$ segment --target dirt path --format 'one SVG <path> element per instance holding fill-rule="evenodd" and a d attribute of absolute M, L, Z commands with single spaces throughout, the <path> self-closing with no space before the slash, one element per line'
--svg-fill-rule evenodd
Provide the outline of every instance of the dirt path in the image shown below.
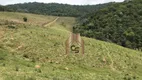
<path fill-rule="evenodd" d="M 105 46 L 106 51 L 107 50 L 106 54 L 107 52 L 107 55 L 111 61 L 111 64 L 109 65 L 112 70 L 118 72 L 116 73 L 121 73 L 121 72 L 115 69 L 114 65 L 114 61 L 113 60 L 107 47 Z"/>
<path fill-rule="evenodd" d="M 55 23 L 59 18 L 58 16 L 57 18 L 52 21 L 48 23 L 43 25 L 45 27 L 49 26 Z"/>

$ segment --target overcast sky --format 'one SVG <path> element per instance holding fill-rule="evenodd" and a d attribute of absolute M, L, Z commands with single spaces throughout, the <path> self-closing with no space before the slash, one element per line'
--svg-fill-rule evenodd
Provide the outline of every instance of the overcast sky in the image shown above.
<path fill-rule="evenodd" d="M 0 4 L 2 5 L 13 4 L 18 3 L 31 2 L 38 2 L 51 3 L 51 2 L 62 3 L 73 4 L 78 5 L 91 4 L 97 4 L 111 2 L 122 2 L 125 0 L 0 0 Z"/>

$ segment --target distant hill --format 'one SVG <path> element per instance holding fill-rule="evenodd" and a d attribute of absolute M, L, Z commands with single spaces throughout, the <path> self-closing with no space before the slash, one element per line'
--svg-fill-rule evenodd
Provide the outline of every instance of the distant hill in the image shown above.
<path fill-rule="evenodd" d="M 100 4 L 96 5 L 79 5 L 81 6 L 77 5 L 71 5 L 65 4 L 51 3 L 47 4 L 45 3 L 41 3 L 33 2 L 31 3 L 15 4 L 11 5 L 7 5 L 8 9 L 9 7 L 11 11 L 22 12 L 33 13 L 47 15 L 62 16 L 71 16 L 75 17 L 83 15 L 89 13 L 94 12 L 111 4 L 113 3 Z"/>
<path fill-rule="evenodd" d="M 80 32 L 82 36 L 85 36 L 98 39 L 101 40 L 115 43 L 123 46 L 126 47 L 134 49 L 142 49 L 142 0 L 126 0 L 125 2 L 121 3 L 117 3 L 109 5 L 109 6 L 98 11 L 80 18 L 78 21 L 78 23 L 74 29 L 75 32 Z"/>

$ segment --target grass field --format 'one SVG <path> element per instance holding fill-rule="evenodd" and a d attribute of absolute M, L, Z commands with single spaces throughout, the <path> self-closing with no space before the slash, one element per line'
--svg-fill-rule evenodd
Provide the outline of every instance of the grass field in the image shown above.
<path fill-rule="evenodd" d="M 69 35 L 70 34 L 69 29 L 75 22 L 75 18 L 69 17 L 60 17 L 55 21 L 54 20 L 58 17 L 56 16 L 47 16 L 31 14 L 24 13 L 4 12 L 0 12 L 0 80 L 142 80 L 142 52 L 125 48 L 117 45 L 115 44 L 105 42 L 93 39 L 84 37 L 81 37 L 84 39 L 85 43 L 85 53 L 83 56 L 80 54 L 73 54 L 65 55 L 65 42 Z M 28 18 L 28 22 L 23 22 L 23 17 L 27 17 Z M 48 25 L 48 23 L 52 23 L 50 22 L 54 21 L 54 23 Z M 48 26 L 43 26 L 46 25 Z M 36 67 L 39 66 L 41 67 Z"/>

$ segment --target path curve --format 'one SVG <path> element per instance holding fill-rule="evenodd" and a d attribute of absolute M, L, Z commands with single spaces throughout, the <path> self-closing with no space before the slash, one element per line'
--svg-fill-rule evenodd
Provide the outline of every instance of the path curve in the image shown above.
<path fill-rule="evenodd" d="M 56 18 L 52 21 L 48 23 L 43 25 L 45 27 L 49 26 L 55 23 L 59 18 L 58 16 L 57 18 Z"/>

